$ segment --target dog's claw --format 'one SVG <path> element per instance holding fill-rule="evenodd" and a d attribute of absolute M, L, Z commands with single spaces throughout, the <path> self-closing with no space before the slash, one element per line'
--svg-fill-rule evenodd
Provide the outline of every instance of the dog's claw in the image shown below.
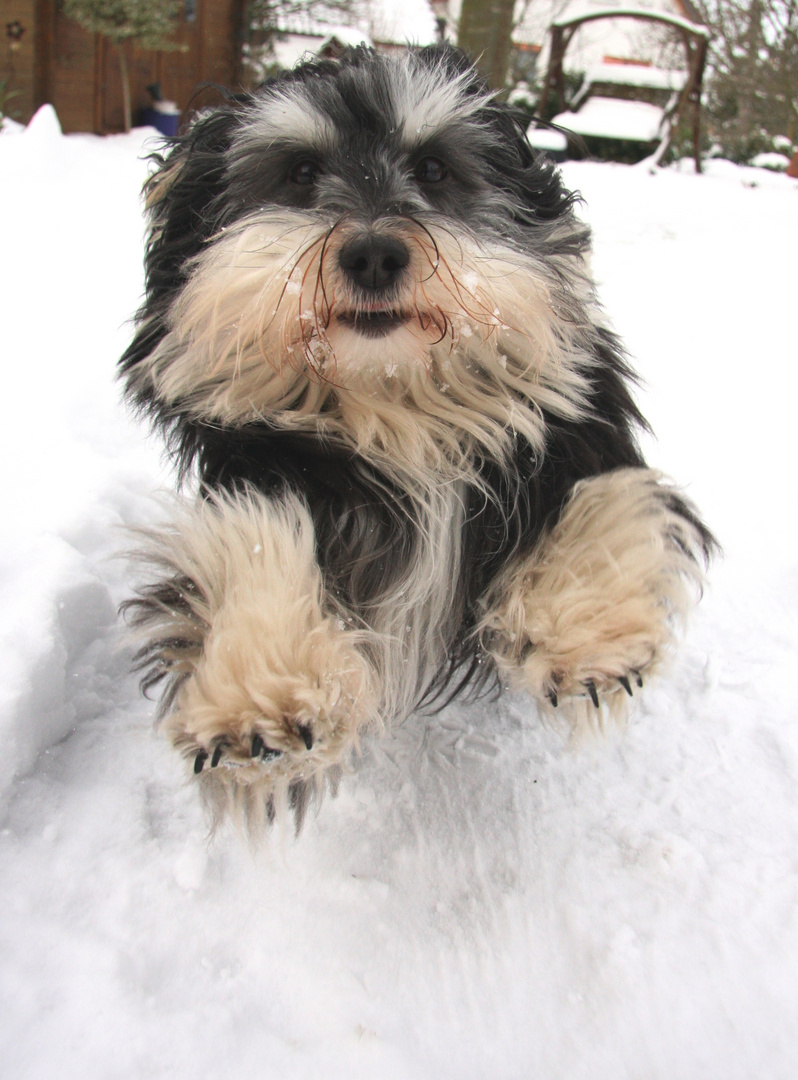
<path fill-rule="evenodd" d="M 194 774 L 197 775 L 203 771 L 204 764 L 208 757 L 208 753 L 204 750 L 200 750 L 197 754 L 194 761 Z"/>
<path fill-rule="evenodd" d="M 618 680 L 620 684 L 624 689 L 629 696 L 633 696 L 633 693 L 631 685 L 627 676 L 623 675 L 624 676 L 619 676 Z"/>
<path fill-rule="evenodd" d="M 585 684 L 591 699 L 596 709 L 600 708 L 598 693 L 595 684 L 592 680 L 588 680 Z"/>
<path fill-rule="evenodd" d="M 314 742 L 314 738 L 313 733 L 309 725 L 299 725 L 297 729 L 308 751 L 312 749 Z"/>
<path fill-rule="evenodd" d="M 635 678 L 636 683 L 639 688 L 643 688 L 643 680 L 640 672 L 636 670 L 632 670 L 631 674 L 633 674 Z"/>
<path fill-rule="evenodd" d="M 211 761 L 211 768 L 216 768 L 220 761 L 225 747 L 221 743 L 216 745 Z"/>
<path fill-rule="evenodd" d="M 251 746 L 251 758 L 259 758 L 264 761 L 270 760 L 281 755 L 281 751 L 266 746 L 262 737 L 257 733 L 252 737 Z"/>
<path fill-rule="evenodd" d="M 549 688 L 546 692 L 546 696 L 553 707 L 556 708 L 558 707 L 558 697 L 556 692 L 553 688 Z"/>

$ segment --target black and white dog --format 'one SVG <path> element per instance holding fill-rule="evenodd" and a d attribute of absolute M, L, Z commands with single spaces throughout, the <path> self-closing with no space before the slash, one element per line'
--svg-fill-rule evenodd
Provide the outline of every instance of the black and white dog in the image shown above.
<path fill-rule="evenodd" d="M 147 688 L 164 681 L 163 727 L 217 807 L 235 807 L 251 820 L 289 801 L 297 809 L 348 756 L 364 731 L 464 689 L 510 681 L 577 722 L 617 711 L 661 660 L 700 581 L 713 539 L 683 497 L 645 465 L 634 436 L 644 423 L 630 395 L 631 374 L 616 340 L 601 320 L 586 262 L 589 238 L 552 164 L 533 154 L 512 111 L 495 99 L 464 55 L 449 47 L 432 47 L 389 58 L 359 47 L 337 61 L 310 61 L 235 102 L 201 114 L 162 158 L 146 189 L 150 219 L 146 297 L 133 342 L 120 362 L 128 397 L 163 430 L 183 477 L 197 480 L 197 497 L 152 544 L 157 578 L 129 606 L 145 641 L 138 655 Z"/>

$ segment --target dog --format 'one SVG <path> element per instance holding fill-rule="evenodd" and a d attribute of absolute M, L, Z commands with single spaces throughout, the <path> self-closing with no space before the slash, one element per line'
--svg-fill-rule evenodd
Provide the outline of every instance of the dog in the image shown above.
<path fill-rule="evenodd" d="M 152 579 L 126 606 L 142 642 L 136 658 L 145 691 L 161 684 L 161 723 L 213 807 L 257 824 L 292 806 L 297 816 L 353 756 L 363 733 L 464 694 L 510 685 L 527 689 L 545 714 L 564 715 L 575 727 L 618 714 L 661 662 L 700 587 L 715 541 L 686 497 L 645 463 L 636 439 L 646 425 L 631 395 L 635 377 L 597 302 L 588 267 L 590 237 L 555 166 L 530 148 L 518 117 L 492 93 L 465 55 L 451 46 L 432 46 L 389 57 L 359 46 L 336 60 L 314 59 L 217 108 L 203 111 L 157 160 L 145 189 L 149 220 L 145 299 L 120 367 L 128 400 L 162 432 L 187 494 L 171 525 L 150 536 Z"/>

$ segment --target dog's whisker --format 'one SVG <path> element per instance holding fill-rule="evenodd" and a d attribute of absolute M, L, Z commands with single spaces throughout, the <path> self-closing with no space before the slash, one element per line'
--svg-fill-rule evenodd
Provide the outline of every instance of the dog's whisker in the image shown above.
<path fill-rule="evenodd" d="M 434 253 L 434 258 L 431 257 L 423 240 L 421 237 L 415 237 L 418 248 L 423 252 L 430 264 L 430 273 L 428 278 L 421 278 L 421 284 L 433 277 L 437 274 L 440 264 L 440 254 L 436 240 L 430 230 L 417 218 L 410 218 L 422 232 L 431 245 Z"/>
<path fill-rule="evenodd" d="M 327 302 L 325 281 L 324 280 L 324 261 L 327 254 L 330 240 L 333 234 L 341 225 L 340 218 L 329 230 L 325 236 L 322 244 L 319 256 L 317 285 L 320 285 L 323 298 L 329 314 L 329 305 Z M 316 297 L 314 293 L 314 307 Z"/>
<path fill-rule="evenodd" d="M 314 315 L 316 338 L 327 350 L 335 364 L 335 353 L 327 336 L 327 332 L 330 322 L 331 307 L 327 298 L 324 277 L 324 262 L 330 239 L 341 222 L 337 221 L 326 233 L 321 244 L 316 271 L 312 303 L 312 308 Z M 313 369 L 320 378 L 327 379 L 326 375 L 322 372 L 320 363 L 317 365 L 313 364 Z M 321 292 L 323 304 L 323 314 L 319 310 L 319 292 Z M 306 348 L 306 354 L 312 354 L 311 345 L 308 341 Z"/>
<path fill-rule="evenodd" d="M 287 260 L 280 266 L 276 275 L 277 280 L 283 279 L 283 285 L 274 303 L 271 314 L 267 314 L 265 322 L 262 315 L 257 328 L 257 338 L 262 359 L 273 366 L 273 362 L 267 353 L 265 344 L 269 330 L 276 320 L 283 302 L 291 284 L 294 271 L 319 243 L 318 239 L 312 241 L 293 258 Z M 257 309 L 262 312 L 266 306 L 262 302 L 268 294 L 271 281 L 266 279 L 261 287 L 260 293 L 256 301 Z M 241 359 L 239 349 L 236 358 L 236 370 L 240 375 Z M 283 351 L 281 349 L 280 372 L 282 372 Z M 239 342 L 241 339 L 242 329 L 239 323 Z M 287 267 L 291 268 L 285 275 Z"/>

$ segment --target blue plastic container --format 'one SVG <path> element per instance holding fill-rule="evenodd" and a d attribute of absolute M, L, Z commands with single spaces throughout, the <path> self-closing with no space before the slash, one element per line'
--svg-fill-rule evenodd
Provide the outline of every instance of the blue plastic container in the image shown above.
<path fill-rule="evenodd" d="M 177 135 L 180 117 L 179 111 L 162 111 L 151 107 L 142 109 L 142 123 L 146 126 L 152 126 L 162 134 L 169 137 Z"/>

